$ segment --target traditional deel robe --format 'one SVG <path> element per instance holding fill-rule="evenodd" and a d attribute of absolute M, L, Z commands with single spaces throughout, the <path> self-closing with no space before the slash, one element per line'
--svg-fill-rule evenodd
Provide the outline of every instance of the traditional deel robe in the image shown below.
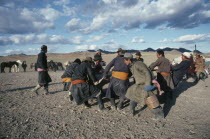
<path fill-rule="evenodd" d="M 62 79 L 63 84 L 64 82 L 64 89 L 62 90 L 67 91 L 68 91 L 71 83 L 73 71 L 74 68 L 79 65 L 78 63 L 74 62 L 72 63 L 68 66 L 67 67 L 65 71 L 61 77 Z"/>
<path fill-rule="evenodd" d="M 180 80 L 181 81 L 182 80 L 184 75 L 187 73 L 190 68 L 191 63 L 190 62 L 189 60 L 183 60 L 181 63 L 171 67 L 173 74 L 173 81 L 175 86 L 177 86 Z"/>
<path fill-rule="evenodd" d="M 114 97 L 118 96 L 125 99 L 126 98 L 125 95 L 127 90 L 129 86 L 129 79 L 128 81 L 130 71 L 129 70 L 128 66 L 124 63 L 124 61 L 123 57 L 119 57 L 119 56 L 115 58 L 106 66 L 104 73 L 104 77 L 107 77 L 108 73 L 113 66 L 112 73 L 112 75 L 108 88 L 106 92 L 106 97 L 109 98 L 116 98 Z"/>
<path fill-rule="evenodd" d="M 151 85 L 152 79 L 152 75 L 150 71 L 146 65 L 142 62 L 141 61 L 137 61 L 133 63 L 132 64 L 130 69 L 132 73 L 134 78 L 135 78 L 135 84 L 134 84 L 128 88 L 126 95 L 126 97 L 132 101 L 134 101 L 138 103 L 142 106 L 145 105 L 145 99 L 151 95 L 158 93 L 155 91 L 150 91 L 148 92 L 144 90 L 144 87 L 148 85 Z"/>
<path fill-rule="evenodd" d="M 38 71 L 38 83 L 41 84 L 46 84 L 52 81 L 49 75 L 47 69 L 48 71 L 47 62 L 47 57 L 44 51 L 42 51 L 38 54 L 37 63 L 37 69 L 39 69 L 42 71 Z"/>
<path fill-rule="evenodd" d="M 174 89 L 174 86 L 170 72 L 171 68 L 171 65 L 169 60 L 164 57 L 160 57 L 162 58 L 159 58 L 153 63 L 148 67 L 152 70 L 154 70 L 155 67 L 158 67 L 157 74 L 157 81 L 158 81 L 160 85 L 162 90 L 166 92 L 169 91 L 171 91 L 171 89 Z"/>
<path fill-rule="evenodd" d="M 198 74 L 199 73 L 204 71 L 204 66 L 205 64 L 203 58 L 198 58 L 195 60 L 195 64 L 196 68 L 195 70 Z"/>
<path fill-rule="evenodd" d="M 100 91 L 97 87 L 93 85 L 88 83 L 90 79 L 91 80 L 94 82 L 96 81 L 94 76 L 92 72 L 91 65 L 85 62 L 77 66 L 73 69 L 72 80 L 72 87 L 71 89 L 72 95 L 76 104 L 79 105 L 83 103 L 89 99 L 94 97 L 98 95 L 99 95 Z"/>

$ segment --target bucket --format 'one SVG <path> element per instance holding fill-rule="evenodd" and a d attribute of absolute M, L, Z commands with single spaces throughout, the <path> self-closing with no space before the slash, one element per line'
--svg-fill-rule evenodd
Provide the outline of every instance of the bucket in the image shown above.
<path fill-rule="evenodd" d="M 156 107 L 160 106 L 159 102 L 156 96 L 154 95 L 151 96 L 147 98 L 146 97 L 146 102 L 147 106 L 151 109 L 158 108 Z"/>

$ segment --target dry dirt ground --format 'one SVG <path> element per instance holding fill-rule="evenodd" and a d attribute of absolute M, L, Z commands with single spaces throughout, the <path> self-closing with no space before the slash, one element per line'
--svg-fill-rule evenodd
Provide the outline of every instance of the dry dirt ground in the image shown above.
<path fill-rule="evenodd" d="M 10 138 L 14 139 L 21 138 L 27 138 L 31 139 L 40 138 L 52 139 L 57 138 L 63 139 L 64 138 L 70 139 L 103 138 L 101 139 L 109 138 L 113 139 L 117 138 L 122 139 L 132 138 L 145 139 L 186 139 L 190 138 L 197 139 L 210 139 L 210 90 L 210 77 L 205 82 L 201 81 L 196 84 L 189 82 L 183 81 L 174 92 L 174 98 L 171 102 L 164 106 L 164 111 L 166 116 L 164 120 L 160 121 L 152 120 L 153 115 L 147 108 L 139 112 L 133 117 L 126 113 L 127 107 L 120 111 L 116 111 L 112 110 L 101 112 L 98 111 L 98 106 L 94 104 L 95 101 L 92 102 L 93 106 L 87 110 L 82 106 L 76 106 L 72 103 L 68 101 L 68 93 L 63 91 L 62 90 L 62 84 L 60 81 L 60 77 L 64 71 L 53 72 L 49 72 L 53 81 L 49 87 L 50 95 L 44 95 L 43 89 L 39 90 L 39 95 L 37 96 L 29 91 L 37 84 L 37 72 L 29 71 L 30 72 L 10 73 L 4 73 L 0 74 L 0 138 Z M 108 107 L 111 105 L 107 101 L 104 106 Z"/>

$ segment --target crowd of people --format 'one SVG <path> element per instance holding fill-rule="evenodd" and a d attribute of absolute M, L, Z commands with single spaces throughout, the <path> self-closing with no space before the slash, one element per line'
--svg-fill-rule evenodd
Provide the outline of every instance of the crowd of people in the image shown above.
<path fill-rule="evenodd" d="M 182 53 L 182 59 L 181 63 L 175 65 L 171 65 L 171 62 L 166 58 L 163 50 L 157 50 L 157 60 L 148 66 L 144 62 L 144 60 L 141 56 L 141 52 L 137 52 L 134 59 L 132 54 L 126 52 L 126 50 L 119 48 L 117 52 L 117 56 L 107 65 L 102 58 L 101 52 L 97 51 L 93 58 L 87 57 L 83 60 L 76 58 L 66 69 L 61 77 L 63 84 L 63 90 L 69 92 L 69 100 L 74 102 L 77 105 L 83 105 L 88 108 L 91 107 L 88 100 L 95 98 L 97 99 L 99 111 L 110 110 L 104 106 L 103 97 L 109 98 L 112 110 L 120 110 L 124 108 L 125 101 L 129 101 L 129 109 L 128 113 L 135 115 L 136 111 L 135 109 L 138 104 L 142 107 L 147 106 L 154 115 L 155 119 L 161 119 L 165 117 L 160 103 L 165 103 L 173 99 L 173 89 L 178 86 L 179 83 L 186 74 L 188 77 L 197 74 L 198 79 L 204 67 L 204 61 L 199 54 L 194 62 L 193 56 L 187 52 Z M 48 73 L 47 60 L 46 51 L 47 53 L 47 46 L 43 45 L 37 59 L 38 80 L 38 84 L 32 91 L 38 95 L 38 90 L 44 86 L 45 94 L 49 94 L 48 88 L 48 84 L 52 81 Z M 108 88 L 104 92 L 103 86 L 109 82 Z M 153 75 L 154 70 L 157 74 L 157 77 Z M 119 103 L 115 102 L 117 98 L 119 98 Z M 102 67 L 106 65 L 105 69 Z"/>

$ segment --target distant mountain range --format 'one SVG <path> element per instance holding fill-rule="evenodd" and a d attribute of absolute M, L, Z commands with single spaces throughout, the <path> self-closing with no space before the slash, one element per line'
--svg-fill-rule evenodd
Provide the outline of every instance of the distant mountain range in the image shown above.
<path fill-rule="evenodd" d="M 174 53 L 176 52 L 180 53 L 179 52 L 181 53 L 186 52 L 193 52 L 191 51 L 190 50 L 183 48 L 173 48 L 168 47 L 161 49 L 161 50 Z M 135 53 L 140 51 L 143 52 L 155 52 L 159 49 L 156 50 L 152 48 L 146 48 L 148 49 L 140 50 L 131 49 L 129 50 L 125 50 L 129 53 Z M 108 51 L 100 49 L 99 49 L 102 53 L 107 54 L 112 54 L 116 53 L 116 51 L 112 52 L 114 51 Z M 12 54 L 7 56 L 26 56 L 26 54 L 22 53 L 20 54 Z M 91 53 L 95 52 L 94 53 L 98 50 L 88 50 L 84 52 L 91 52 L 89 53 L 93 52 Z M 197 50 L 195 51 L 194 52 L 199 53 L 203 53 L 198 50 Z M 52 54 L 59 54 L 57 53 L 49 53 Z M 80 53 L 82 52 L 84 51 L 80 51 Z M 74 52 L 72 53 L 76 53 L 78 52 Z"/>
<path fill-rule="evenodd" d="M 173 48 L 167 47 L 160 50 L 166 51 L 170 51 L 168 52 L 173 51 L 175 51 L 183 53 L 184 52 L 193 52 L 189 50 L 184 48 Z M 155 52 L 159 49 L 156 50 L 152 48 L 146 48 L 148 49 L 140 50 L 134 50 L 136 49 L 127 50 L 128 53 L 135 53 L 139 51 L 144 52 Z M 99 49 L 102 53 L 108 54 L 112 54 L 117 52 L 115 52 L 107 51 Z M 89 52 L 97 52 L 94 50 L 86 50 Z M 196 53 L 202 53 L 198 50 L 196 50 Z"/>

